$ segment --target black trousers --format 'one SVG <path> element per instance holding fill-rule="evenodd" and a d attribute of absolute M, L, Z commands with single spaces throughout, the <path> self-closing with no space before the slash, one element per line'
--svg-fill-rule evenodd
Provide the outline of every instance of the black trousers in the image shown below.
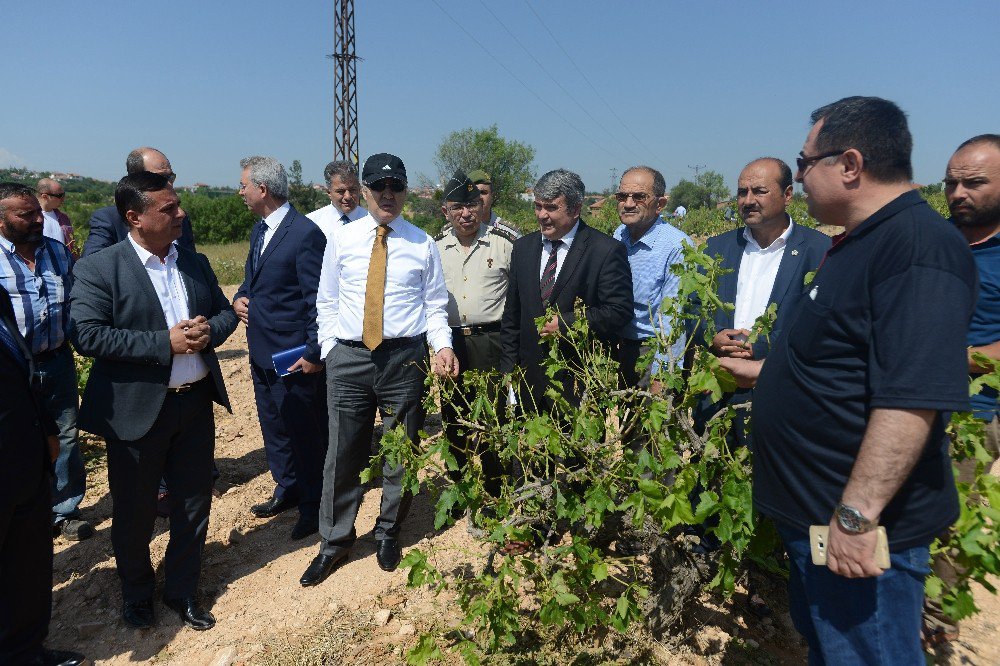
<path fill-rule="evenodd" d="M 159 483 L 163 477 L 170 488 L 169 540 L 164 560 L 165 578 L 163 596 L 171 598 L 184 598 L 196 595 L 210 511 L 215 432 L 211 378 L 199 382 L 188 392 L 179 394 L 168 392 L 160 411 L 149 432 L 139 440 L 129 441 L 107 439 L 109 483 L 113 500 L 111 535 L 118 573 L 121 580 L 123 601 L 133 602 L 153 598 L 155 586 L 155 573 L 151 562 L 149 544 L 155 524 Z"/>
<path fill-rule="evenodd" d="M 0 664 L 22 664 L 38 654 L 48 633 L 51 612 L 53 563 L 50 479 L 48 473 L 39 473 L 35 490 L 26 497 L 9 502 L 0 503 Z"/>
<path fill-rule="evenodd" d="M 456 381 L 454 398 L 460 411 L 453 402 L 442 402 L 442 418 L 446 436 L 451 444 L 450 448 L 460 468 L 465 465 L 470 454 L 478 454 L 483 469 L 485 491 L 495 497 L 499 496 L 502 476 L 504 471 L 497 452 L 472 439 L 463 427 L 455 423 L 459 411 L 466 412 L 466 405 L 470 405 L 477 397 L 472 387 L 465 384 L 460 374 Z M 494 331 L 465 336 L 460 329 L 453 329 L 453 348 L 462 371 L 471 370 L 486 371 L 499 369 L 501 353 L 500 332 Z M 504 403 L 507 397 L 501 395 L 499 389 L 486 397 L 493 402 L 502 418 L 505 413 Z M 448 473 L 454 482 L 461 481 L 461 469 Z M 464 413 L 466 420 L 469 415 Z"/>

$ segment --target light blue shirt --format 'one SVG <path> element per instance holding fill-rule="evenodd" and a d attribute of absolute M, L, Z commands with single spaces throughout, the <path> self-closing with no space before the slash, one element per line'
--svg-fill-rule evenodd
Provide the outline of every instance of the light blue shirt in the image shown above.
<path fill-rule="evenodd" d="M 694 244 L 687 235 L 658 217 L 650 228 L 639 240 L 633 241 L 626 226 L 621 224 L 613 233 L 613 237 L 625 245 L 633 279 L 633 319 L 622 332 L 622 337 L 630 339 L 644 339 L 653 337 L 659 332 L 665 335 L 670 333 L 670 321 L 665 321 L 660 309 L 664 299 L 676 296 L 680 279 L 670 271 L 671 265 L 682 262 L 682 246 L 684 242 Z M 671 350 L 676 364 L 680 364 L 685 341 L 682 336 Z M 662 363 L 668 359 L 662 354 L 658 359 Z"/>
<path fill-rule="evenodd" d="M 35 266 L 33 272 L 16 252 L 13 243 L 0 235 L 0 285 L 6 289 L 10 296 L 18 328 L 34 354 L 59 349 L 69 337 L 70 322 L 69 311 L 69 295 L 72 285 L 71 271 L 73 262 L 70 252 L 62 243 L 43 236 L 41 243 L 35 252 Z"/>

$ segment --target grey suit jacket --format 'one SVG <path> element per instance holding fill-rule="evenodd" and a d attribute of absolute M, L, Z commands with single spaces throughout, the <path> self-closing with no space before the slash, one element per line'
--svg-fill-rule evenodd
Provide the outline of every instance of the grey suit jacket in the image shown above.
<path fill-rule="evenodd" d="M 172 361 L 168 327 L 151 280 L 131 243 L 122 242 L 78 261 L 74 268 L 74 283 L 71 294 L 71 318 L 74 325 L 73 342 L 79 353 L 95 358 L 83 396 L 78 421 L 79 427 L 100 436 L 131 441 L 146 435 L 160 411 L 167 391 Z M 186 288 L 191 316 L 203 315 L 208 319 L 211 330 L 209 345 L 201 353 L 214 381 L 215 401 L 232 411 L 214 348 L 223 343 L 236 328 L 238 320 L 228 300 L 222 292 L 206 257 L 179 247 L 177 265 Z"/>

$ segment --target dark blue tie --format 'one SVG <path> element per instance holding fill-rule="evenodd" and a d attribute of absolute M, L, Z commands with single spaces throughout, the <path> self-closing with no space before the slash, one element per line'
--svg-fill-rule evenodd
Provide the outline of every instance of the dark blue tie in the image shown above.
<path fill-rule="evenodd" d="M 6 348 L 18 363 L 26 370 L 28 369 L 28 362 L 21 349 L 18 345 L 13 336 L 1 319 L 0 322 L 0 345 Z"/>
<path fill-rule="evenodd" d="M 267 227 L 265 222 L 262 220 L 257 224 L 256 235 L 252 250 L 252 271 L 256 273 L 263 248 L 264 239 Z"/>

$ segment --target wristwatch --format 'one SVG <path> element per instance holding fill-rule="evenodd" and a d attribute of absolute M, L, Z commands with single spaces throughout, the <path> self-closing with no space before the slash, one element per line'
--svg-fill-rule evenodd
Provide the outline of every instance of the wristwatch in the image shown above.
<path fill-rule="evenodd" d="M 858 509 L 841 503 L 835 508 L 835 514 L 841 527 L 847 532 L 855 534 L 862 534 L 873 530 L 878 526 L 878 522 L 870 520 L 863 515 Z"/>

